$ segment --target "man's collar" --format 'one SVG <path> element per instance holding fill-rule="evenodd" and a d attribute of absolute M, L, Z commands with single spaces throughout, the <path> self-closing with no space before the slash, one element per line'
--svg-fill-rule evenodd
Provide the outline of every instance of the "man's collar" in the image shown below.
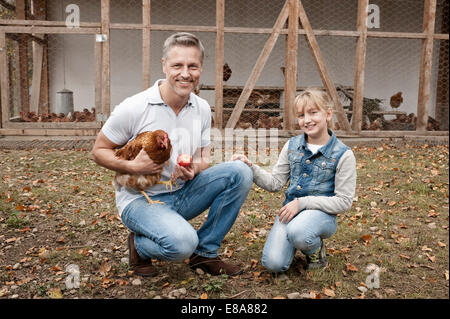
<path fill-rule="evenodd" d="M 151 104 L 162 105 L 166 105 L 162 98 L 160 93 L 159 86 L 166 79 L 160 79 L 156 81 L 154 85 L 146 90 L 146 96 L 147 102 Z M 186 106 L 189 106 L 193 107 L 196 103 L 196 98 L 195 100 L 194 95 L 191 91 L 188 102 Z"/>

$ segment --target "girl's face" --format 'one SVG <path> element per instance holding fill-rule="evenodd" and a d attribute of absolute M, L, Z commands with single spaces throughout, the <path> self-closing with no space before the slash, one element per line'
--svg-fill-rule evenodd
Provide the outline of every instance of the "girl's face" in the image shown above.
<path fill-rule="evenodd" d="M 298 122 L 301 129 L 308 135 L 309 141 L 311 144 L 311 140 L 318 141 L 328 136 L 328 123 L 332 117 L 332 110 L 330 109 L 326 111 L 314 105 L 306 105 L 303 109 L 298 111 Z"/>

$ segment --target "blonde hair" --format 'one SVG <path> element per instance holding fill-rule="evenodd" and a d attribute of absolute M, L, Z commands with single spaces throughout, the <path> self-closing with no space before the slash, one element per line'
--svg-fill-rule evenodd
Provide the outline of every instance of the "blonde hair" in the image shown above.
<path fill-rule="evenodd" d="M 297 117 L 299 112 L 301 112 L 308 106 L 316 107 L 320 110 L 327 112 L 330 110 L 333 110 L 333 103 L 327 92 L 322 90 L 316 89 L 307 89 L 300 93 L 295 99 L 294 104 L 294 108 L 295 116 Z M 333 122 L 332 117 L 328 123 L 328 128 L 333 128 Z"/>

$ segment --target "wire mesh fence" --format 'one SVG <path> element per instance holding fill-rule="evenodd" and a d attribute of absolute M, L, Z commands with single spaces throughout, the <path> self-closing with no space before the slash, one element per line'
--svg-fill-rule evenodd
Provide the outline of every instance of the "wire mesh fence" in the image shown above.
<path fill-rule="evenodd" d="M 55 113 L 54 121 L 82 121 L 95 120 L 95 109 L 98 105 L 96 86 L 96 77 L 101 59 L 96 58 L 95 45 L 95 34 L 33 33 L 14 32 L 9 29 L 6 33 L 9 91 L 9 115 L 11 120 L 26 121 L 45 121 L 46 116 Z M 363 129 L 378 130 L 415 130 L 422 40 L 414 39 L 369 37 L 367 43 L 363 114 L 364 118 Z M 284 0 L 264 1 L 225 0 L 225 10 L 223 116 L 223 128 L 227 123 L 244 88 L 285 2 Z M 163 41 L 182 26 L 186 26 L 201 39 L 206 49 L 202 75 L 198 94 L 209 102 L 214 113 L 215 107 L 215 88 L 216 0 L 152 0 L 150 12 L 150 83 L 165 77 L 161 65 Z M 110 0 L 110 32 L 111 110 L 123 100 L 143 89 L 143 17 L 142 0 Z M 282 32 L 273 48 L 237 123 L 238 128 L 283 128 L 287 37 L 287 32 Z M 0 19 L 48 20 L 63 26 L 78 12 L 79 22 L 101 27 L 101 0 L 5 0 L 0 2 Z M 354 35 L 340 36 L 321 34 L 316 37 L 329 72 L 351 121 L 355 63 L 356 39 Z M 369 27 L 369 31 L 421 33 L 423 26 L 424 0 L 378 0 L 371 3 L 375 6 L 369 14 L 379 12 L 378 20 Z M 448 40 L 434 39 L 429 114 L 430 130 L 448 130 Z M 356 31 L 357 0 L 326 1 L 302 0 L 313 30 Z M 300 34 L 298 41 L 297 93 L 307 87 L 323 87 L 320 75 L 305 36 Z M 437 0 L 435 33 L 448 35 L 448 0 Z M 72 114 L 57 108 L 61 95 L 71 95 L 63 89 L 72 91 L 73 105 Z M 287 30 L 287 21 L 282 28 Z"/>

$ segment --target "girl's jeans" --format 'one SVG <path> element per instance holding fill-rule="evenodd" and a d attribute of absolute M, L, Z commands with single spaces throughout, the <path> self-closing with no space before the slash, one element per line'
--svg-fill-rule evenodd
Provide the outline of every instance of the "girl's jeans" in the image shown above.
<path fill-rule="evenodd" d="M 241 161 L 234 161 L 216 165 L 203 171 L 177 191 L 151 196 L 151 200 L 160 200 L 166 204 L 149 204 L 143 196 L 128 204 L 123 211 L 121 217 L 124 224 L 135 234 L 134 241 L 136 249 L 141 258 L 146 259 L 152 258 L 161 260 L 182 261 L 191 256 L 193 252 L 204 257 L 216 257 L 222 241 L 232 226 L 246 197 L 252 185 L 253 174 L 251 169 Z M 209 212 L 206 220 L 197 232 L 188 221 L 202 213 L 209 208 Z"/>
<path fill-rule="evenodd" d="M 269 270 L 273 272 L 281 272 L 285 271 L 289 268 L 295 254 L 296 249 L 300 250 L 306 255 L 310 255 L 317 251 L 321 245 L 321 239 L 328 238 L 332 236 L 337 231 L 337 224 L 336 215 L 328 214 L 318 210 L 305 210 L 298 213 L 288 224 L 280 222 L 277 216 L 274 224 L 269 234 L 263 250 L 262 261 L 262 265 Z"/>

